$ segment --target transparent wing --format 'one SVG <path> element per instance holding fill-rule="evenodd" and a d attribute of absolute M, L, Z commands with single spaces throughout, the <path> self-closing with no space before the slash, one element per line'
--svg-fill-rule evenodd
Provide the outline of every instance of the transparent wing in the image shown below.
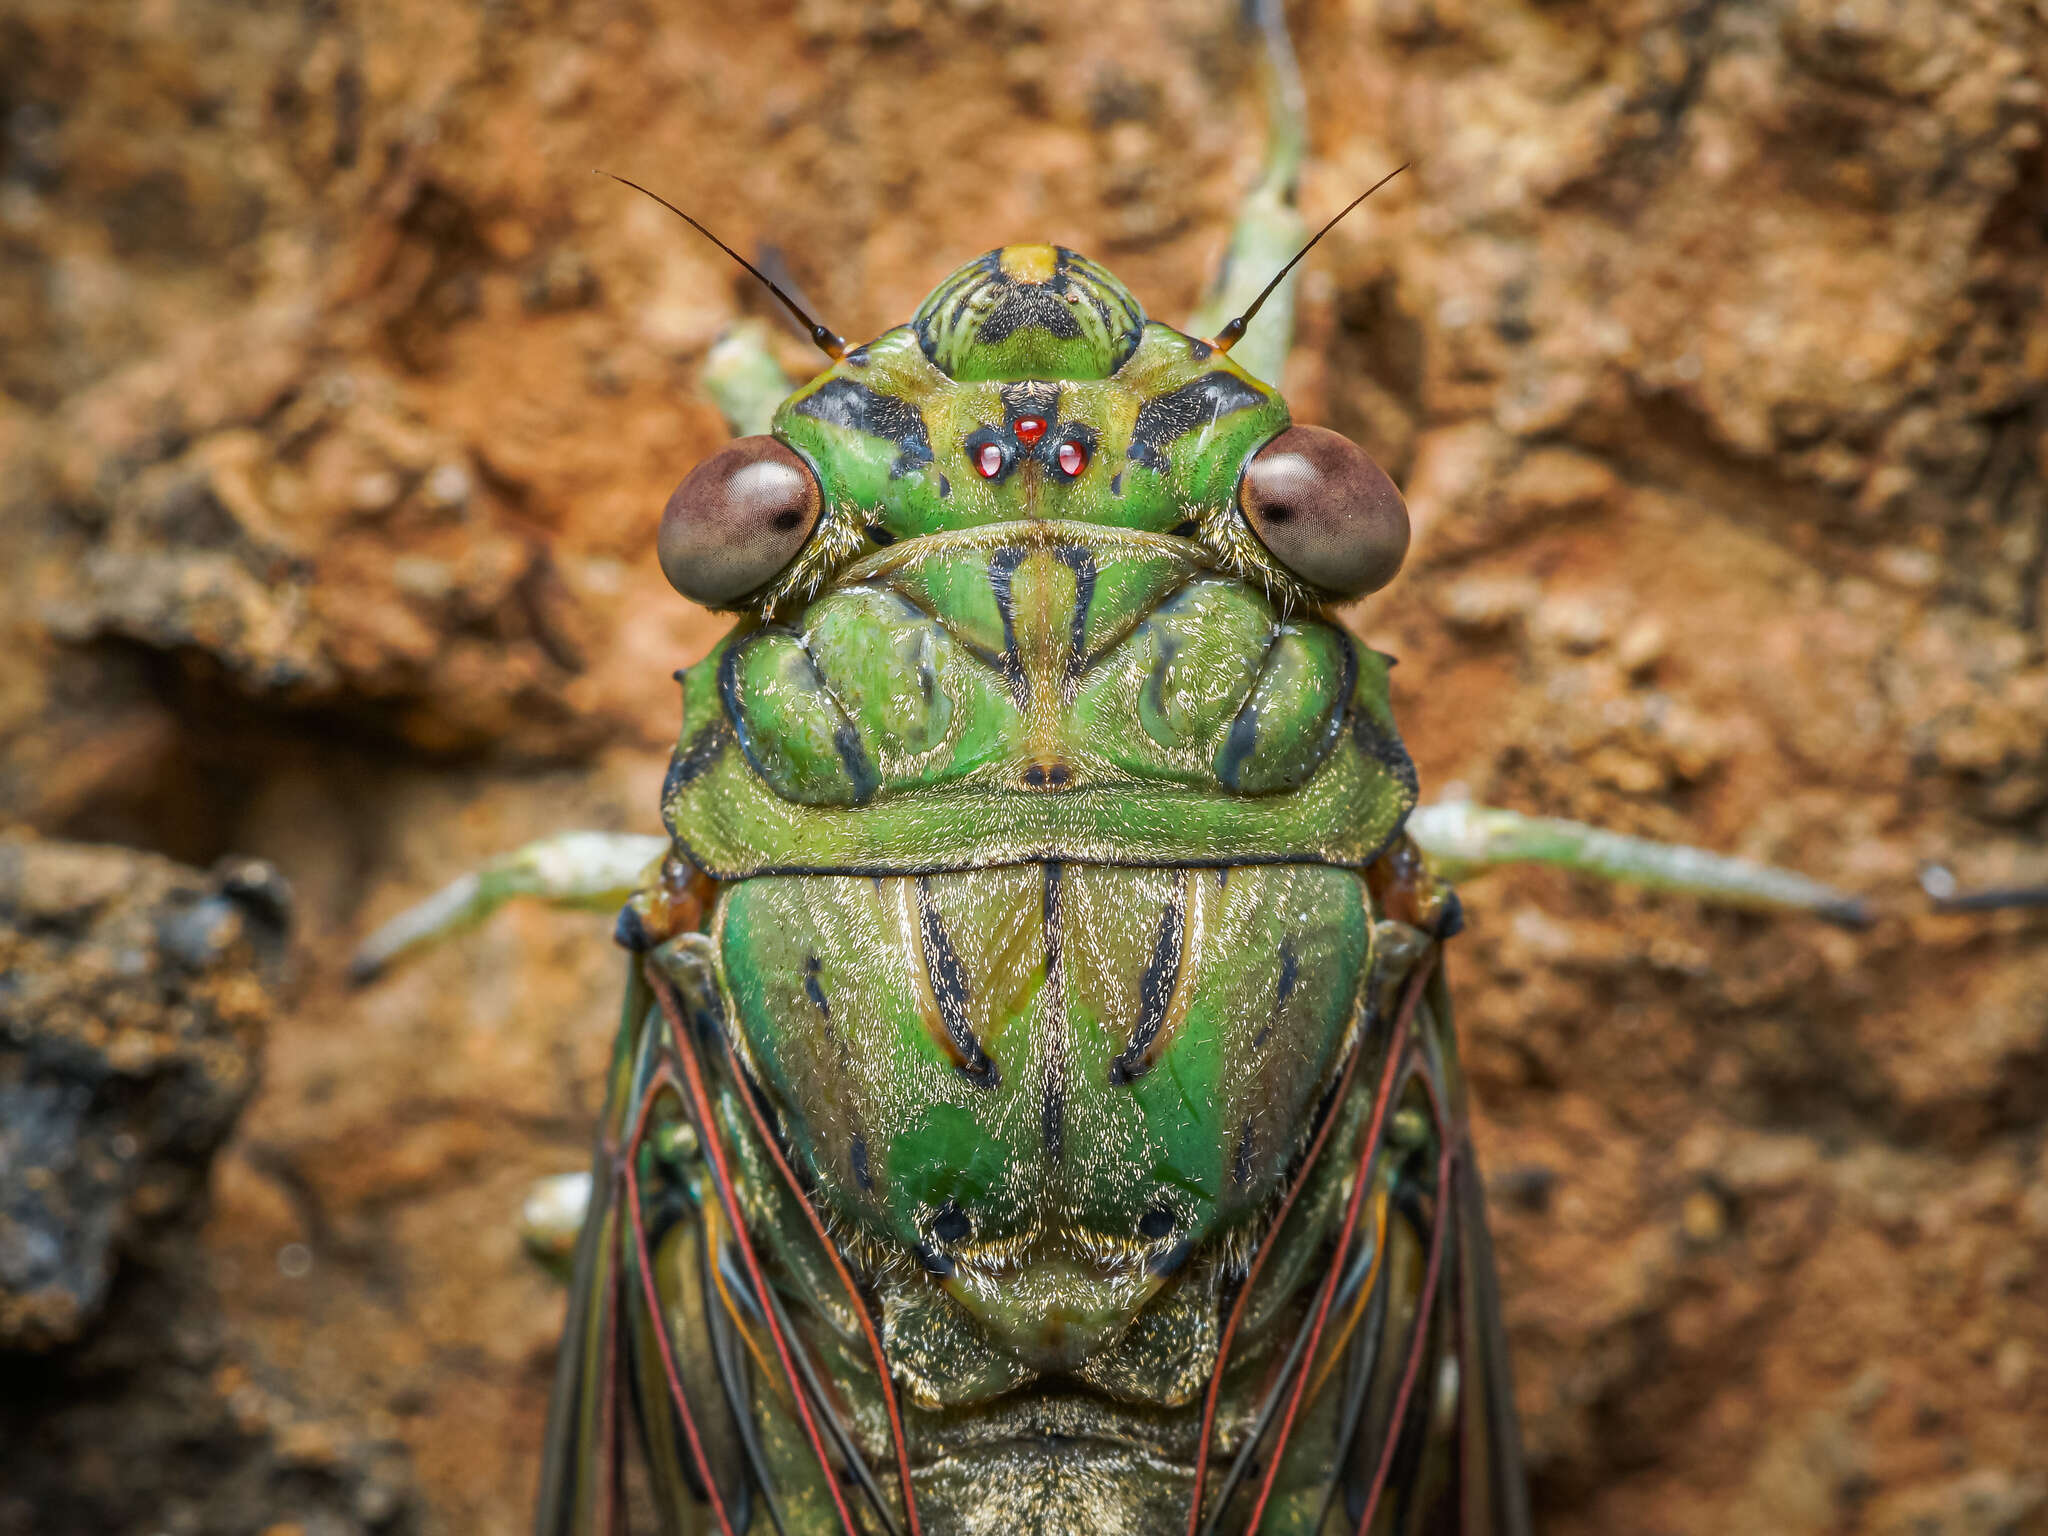
<path fill-rule="evenodd" d="M 1379 1267 L 1385 1299 L 1366 1301 L 1364 1310 L 1380 1322 L 1352 1345 L 1349 1379 L 1361 1405 L 1343 1475 L 1343 1518 L 1328 1524 L 1363 1533 L 1453 1533 L 1457 1536 L 1525 1536 L 1531 1528 L 1518 1427 L 1480 1172 L 1473 1151 L 1441 957 L 1426 979 L 1406 1043 L 1412 1065 L 1383 1158 L 1390 1160 L 1386 1255 Z"/>
<path fill-rule="evenodd" d="M 1438 941 L 1426 947 L 1400 986 L 1398 1002 L 1369 1024 L 1263 1247 L 1283 1252 L 1303 1237 L 1288 1221 L 1297 1209 L 1339 1195 L 1342 1217 L 1324 1229 L 1321 1278 L 1291 1319 L 1292 1335 L 1226 1473 L 1211 1486 L 1200 1471 L 1189 1532 L 1350 1532 L 1374 1536 L 1527 1536 L 1530 1527 L 1520 1445 L 1479 1176 L 1467 1124 Z M 1225 1332 L 1226 1355 L 1266 1259 L 1256 1253 Z"/>
<path fill-rule="evenodd" d="M 713 964 L 703 937 L 692 932 L 631 968 L 550 1409 L 536 1536 L 619 1536 L 631 1528 L 629 1507 L 649 1503 L 663 1533 L 785 1531 L 784 1504 L 802 1502 L 847 1533 L 918 1534 L 917 1514 L 904 1469 L 902 1425 L 872 1318 L 783 1153 L 726 1037 Z M 863 1454 L 791 1308 L 866 1346 L 879 1373 L 900 1487 L 885 1491 Z M 626 1477 L 629 1438 L 643 1452 L 638 1482 Z M 779 1460 L 764 1443 L 766 1425 L 785 1450 Z"/>
<path fill-rule="evenodd" d="M 629 1529 L 628 1439 L 644 1451 L 642 1492 L 663 1532 L 746 1531 L 759 1479 L 750 1407 L 751 1379 L 733 1344 L 730 1319 L 713 1298 L 715 1210 L 708 1212 L 698 1137 L 681 1096 L 666 1089 L 667 1022 L 637 966 L 631 967 L 591 1179 L 590 1205 L 576 1253 L 568 1313 L 551 1399 L 536 1525 L 537 1536 L 615 1536 Z"/>

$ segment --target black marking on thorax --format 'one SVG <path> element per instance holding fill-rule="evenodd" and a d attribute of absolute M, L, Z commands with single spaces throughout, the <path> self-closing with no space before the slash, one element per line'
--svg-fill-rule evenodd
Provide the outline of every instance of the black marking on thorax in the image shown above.
<path fill-rule="evenodd" d="M 1215 770 L 1218 781 L 1227 788 L 1237 789 L 1244 762 L 1248 760 L 1258 744 L 1258 706 L 1249 701 L 1233 719 L 1216 762 Z"/>
<path fill-rule="evenodd" d="M 1234 374 L 1219 369 L 1144 402 L 1137 414 L 1128 451 L 1129 461 L 1149 467 L 1164 476 L 1170 470 L 1167 445 L 1191 430 L 1231 412 L 1265 403 L 1268 397 L 1253 385 Z"/>
<path fill-rule="evenodd" d="M 1087 663 L 1086 641 L 1089 616 L 1099 574 L 1096 561 L 1092 552 L 1081 546 L 1063 545 L 1057 549 L 1058 558 L 1074 572 L 1076 581 L 1075 607 L 1071 623 L 1070 648 L 1066 672 L 1069 687 L 1079 679 Z"/>
<path fill-rule="evenodd" d="M 763 782 L 773 782 L 749 738 L 740 690 L 738 666 L 749 645 L 772 633 L 795 637 L 803 644 L 802 637 L 785 626 L 767 626 L 726 649 L 720 660 L 718 679 L 721 700 L 743 756 Z M 853 787 L 855 804 L 866 805 L 879 787 L 880 779 L 855 729 L 819 676 L 818 687 L 840 718 L 833 731 L 833 745 Z"/>
<path fill-rule="evenodd" d="M 933 463 L 934 457 L 925 421 L 919 409 L 909 401 L 878 391 L 856 380 L 836 377 L 797 401 L 794 408 L 800 415 L 890 441 L 899 450 L 890 470 L 891 478 L 898 478 L 916 468 Z"/>
<path fill-rule="evenodd" d="M 1185 923 L 1184 888 L 1177 888 L 1162 912 L 1152 953 L 1139 984 L 1139 1020 L 1127 1046 L 1111 1064 L 1108 1079 L 1114 1084 L 1126 1084 L 1145 1074 L 1155 1064 L 1150 1052 L 1167 1016 L 1181 970 Z"/>
<path fill-rule="evenodd" d="M 734 738 L 734 731 L 729 720 L 722 715 L 702 727 L 690 740 L 689 745 L 673 755 L 663 790 L 663 804 L 679 790 L 699 778 L 714 765 Z"/>
<path fill-rule="evenodd" d="M 1063 953 L 1062 922 L 1064 865 L 1057 860 L 1044 863 L 1041 909 L 1042 938 L 1048 987 L 1055 987 L 1063 981 Z"/>
<path fill-rule="evenodd" d="M 1041 908 L 1041 927 L 1046 973 L 1046 992 L 1049 1016 L 1063 1022 L 1065 1013 L 1062 929 L 1062 901 L 1063 865 L 1057 861 L 1044 863 Z M 1047 1161 L 1056 1163 L 1062 1154 L 1064 1138 L 1065 1085 L 1066 1065 L 1063 1033 L 1054 1032 L 1060 1043 L 1046 1054 L 1041 1111 L 1043 1145 Z"/>
<path fill-rule="evenodd" d="M 1243 1189 L 1250 1183 L 1255 1143 L 1255 1131 L 1252 1119 L 1248 1116 L 1242 1123 L 1240 1134 L 1233 1158 L 1230 1177 L 1235 1188 Z"/>
<path fill-rule="evenodd" d="M 1256 704 L 1248 702 L 1233 719 L 1216 764 L 1217 779 L 1226 787 L 1234 790 L 1239 787 L 1243 767 L 1259 744 L 1260 721 Z M 1331 714 L 1315 759 L 1318 765 L 1329 753 L 1343 732 L 1356 689 L 1358 661 L 1352 640 L 1340 631 L 1343 669 L 1339 679 L 1337 703 Z M 1269 643 L 1266 660 L 1261 665 L 1261 679 L 1271 658 L 1283 630 L 1277 633 Z"/>
<path fill-rule="evenodd" d="M 995 551 L 990 560 L 990 582 L 1002 624 L 1004 648 L 998 662 L 1020 713 L 1028 711 L 1031 697 L 1029 679 L 1025 674 L 1016 639 L 1013 588 L 1014 573 L 1027 552 L 1021 547 L 1010 546 Z"/>
<path fill-rule="evenodd" d="M 1006 546 L 991 554 L 988 573 L 1003 632 L 1003 651 L 996 660 L 1020 712 L 1029 710 L 1032 695 L 1030 681 L 1023 664 L 1017 639 L 1014 599 L 1014 574 L 1030 551 L 1020 546 Z M 1074 572 L 1076 586 L 1074 610 L 1071 623 L 1064 679 L 1070 688 L 1083 675 L 1089 659 L 1086 648 L 1088 624 L 1100 573 L 1094 554 L 1083 546 L 1061 545 L 1054 548 L 1053 555 Z"/>
<path fill-rule="evenodd" d="M 973 1032 L 969 1013 L 970 995 L 965 968 L 932 900 L 929 877 L 919 876 L 916 883 L 921 940 L 927 974 L 957 1070 L 977 1087 L 992 1089 L 1000 1087 L 1000 1072 Z"/>

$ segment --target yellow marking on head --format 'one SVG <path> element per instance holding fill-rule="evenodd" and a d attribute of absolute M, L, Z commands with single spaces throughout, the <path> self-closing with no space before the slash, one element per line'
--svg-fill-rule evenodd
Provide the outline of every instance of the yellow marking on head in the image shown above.
<path fill-rule="evenodd" d="M 1057 272 L 1058 256 L 1056 248 L 1049 244 L 1019 244 L 1002 247 L 998 258 L 1001 271 L 1015 282 L 1042 285 L 1052 281 Z"/>

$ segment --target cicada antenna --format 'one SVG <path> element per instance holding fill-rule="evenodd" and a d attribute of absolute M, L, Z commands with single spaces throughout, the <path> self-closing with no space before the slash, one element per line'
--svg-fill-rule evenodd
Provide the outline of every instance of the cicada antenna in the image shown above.
<path fill-rule="evenodd" d="M 686 222 L 763 284 L 787 309 L 809 335 L 813 342 L 834 361 L 843 360 L 847 349 L 846 339 L 812 319 L 783 288 L 689 214 L 651 190 L 633 181 L 599 169 L 596 174 L 605 176 L 650 198 Z"/>
<path fill-rule="evenodd" d="M 1281 282 L 1321 239 L 1359 205 L 1412 165 L 1406 161 L 1356 197 L 1325 224 L 1275 275 L 1242 314 L 1228 322 L 1210 343 L 1218 352 L 1226 352 L 1243 336 L 1250 322 Z"/>

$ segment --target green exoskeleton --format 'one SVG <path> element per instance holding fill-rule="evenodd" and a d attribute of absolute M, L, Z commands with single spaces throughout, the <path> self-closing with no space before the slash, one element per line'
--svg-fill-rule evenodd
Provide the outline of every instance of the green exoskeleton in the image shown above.
<path fill-rule="evenodd" d="M 1301 243 L 1288 197 L 1301 140 L 1283 87 L 1273 161 L 1238 233 L 1233 282 L 1187 331 L 1160 323 L 1102 266 L 1053 245 L 1006 245 L 942 280 L 911 321 L 851 350 L 815 326 L 834 363 L 759 420 L 760 353 L 723 358 L 731 415 L 753 429 L 686 478 L 664 515 L 661 562 L 680 591 L 740 618 L 687 672 L 659 839 L 576 834 L 528 849 L 377 935 L 368 965 L 519 893 L 625 905 L 618 932 L 633 958 L 588 1200 L 552 1225 L 580 1230 L 536 1527 L 545 1536 L 624 1530 L 628 1438 L 645 1448 L 645 1497 L 665 1531 L 1013 1533 L 1432 1532 L 1509 1536 L 1529 1529 L 1505 1347 L 1440 953 L 1459 922 L 1446 874 L 1534 857 L 1745 901 L 1850 913 L 1835 894 L 1779 871 L 1465 806 L 1418 807 L 1416 777 L 1389 710 L 1388 662 L 1337 626 L 1329 610 L 1392 579 L 1409 537 L 1399 492 L 1359 447 L 1293 421 L 1272 379 L 1287 340 L 1286 289 L 1239 351 L 1245 292 Z"/>
<path fill-rule="evenodd" d="M 1386 663 L 1323 614 L 1393 576 L 1409 533 L 1398 492 L 1362 451 L 1331 432 L 1291 425 L 1284 400 L 1211 341 L 1156 322 L 1105 269 L 1064 248 L 1020 244 L 989 253 L 942 282 L 912 321 L 852 350 L 682 484 L 663 521 L 662 564 L 679 589 L 744 617 L 683 680 L 683 725 L 663 799 L 672 841 L 658 885 L 628 907 L 629 943 L 649 956 L 630 989 L 558 1394 L 542 1529 L 604 1529 L 623 1395 L 647 1438 L 665 1520 L 716 1529 L 1143 1532 L 1344 1528 L 1521 1530 L 1520 1471 L 1480 1202 L 1436 953 L 1457 909 L 1401 836 L 1417 786 L 1389 710 Z"/>

